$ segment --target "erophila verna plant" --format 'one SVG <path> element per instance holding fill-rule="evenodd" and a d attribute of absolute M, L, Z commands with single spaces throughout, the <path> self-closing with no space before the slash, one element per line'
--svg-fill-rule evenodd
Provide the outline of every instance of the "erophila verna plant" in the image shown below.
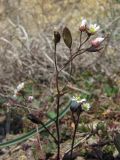
<path fill-rule="evenodd" d="M 40 124 L 44 127 L 47 132 L 51 135 L 53 139 L 56 144 L 57 148 L 56 160 L 64 159 L 70 160 L 74 159 L 74 155 L 75 156 L 73 151 L 74 149 L 76 133 L 80 118 L 80 115 L 84 112 L 86 112 L 90 110 L 91 106 L 87 100 L 86 99 L 82 99 L 78 96 L 76 97 L 72 97 L 71 95 L 70 106 L 70 110 L 72 114 L 73 121 L 75 125 L 74 130 L 71 146 L 71 149 L 67 152 L 65 153 L 63 157 L 61 157 L 61 145 L 60 147 L 61 140 L 60 123 L 59 119 L 61 103 L 61 98 L 65 93 L 62 92 L 60 88 L 59 83 L 59 74 L 60 76 L 62 70 L 64 70 L 67 66 L 71 66 L 69 72 L 71 77 L 72 73 L 72 70 L 73 60 L 79 56 L 80 55 L 84 53 L 90 54 L 92 52 L 100 53 L 102 48 L 103 48 L 103 43 L 105 39 L 105 37 L 101 37 L 93 38 L 97 33 L 100 28 L 101 27 L 96 24 L 89 24 L 86 19 L 82 18 L 80 27 L 79 28 L 79 46 L 73 51 L 73 46 L 72 48 L 73 41 L 72 36 L 70 31 L 67 27 L 63 28 L 62 34 L 60 34 L 58 30 L 54 30 L 54 57 L 55 77 L 55 82 L 57 93 L 55 99 L 56 97 L 56 117 L 55 121 L 56 127 L 56 131 L 57 137 L 54 136 L 49 129 L 45 126 L 43 122 L 36 117 L 31 112 L 28 116 L 28 117 L 33 123 Z M 58 65 L 57 51 L 57 47 L 60 43 L 62 37 L 63 39 L 63 40 L 69 51 L 70 56 L 68 60 L 65 62 L 61 68 Z M 24 83 L 20 83 L 14 93 L 14 97 L 16 97 L 20 94 L 24 94 L 21 92 L 24 87 Z M 31 101 L 35 98 L 31 96 L 28 98 L 30 102 Z M 86 42 L 89 42 L 88 46 L 86 48 Z M 85 38 L 84 40 L 83 38 L 83 34 Z"/>

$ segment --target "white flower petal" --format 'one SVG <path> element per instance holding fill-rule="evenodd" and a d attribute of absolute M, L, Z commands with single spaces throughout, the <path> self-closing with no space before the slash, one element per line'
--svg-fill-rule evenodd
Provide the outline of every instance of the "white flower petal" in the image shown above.
<path fill-rule="evenodd" d="M 19 91 L 24 88 L 24 82 L 20 83 L 17 87 L 17 91 Z"/>

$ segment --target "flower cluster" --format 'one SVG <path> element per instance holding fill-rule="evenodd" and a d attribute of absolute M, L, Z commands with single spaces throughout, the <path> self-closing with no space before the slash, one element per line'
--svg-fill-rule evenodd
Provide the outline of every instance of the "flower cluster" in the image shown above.
<path fill-rule="evenodd" d="M 90 35 L 94 35 L 100 28 L 101 27 L 96 24 L 88 24 L 88 23 L 86 19 L 82 18 L 80 28 L 79 28 L 81 32 L 86 32 Z"/>
<path fill-rule="evenodd" d="M 79 30 L 82 32 L 86 32 L 88 35 L 89 36 L 95 35 L 96 33 L 100 28 L 100 26 L 96 24 L 88 24 L 87 20 L 83 18 L 82 17 L 81 24 Z M 91 41 L 92 49 L 91 51 L 95 50 L 93 49 L 95 48 L 93 47 L 98 48 L 100 45 L 104 40 L 104 38 L 100 37 L 97 38 Z"/>
<path fill-rule="evenodd" d="M 25 84 L 23 81 L 22 83 L 20 83 L 14 91 L 14 93 L 13 97 L 16 98 L 17 96 L 23 88 L 24 88 Z"/>
<path fill-rule="evenodd" d="M 86 99 L 80 99 L 80 97 L 73 97 L 71 100 L 70 108 L 72 112 L 82 111 L 80 112 L 85 111 L 90 111 L 88 110 L 92 107 L 91 106 L 87 101 Z"/>

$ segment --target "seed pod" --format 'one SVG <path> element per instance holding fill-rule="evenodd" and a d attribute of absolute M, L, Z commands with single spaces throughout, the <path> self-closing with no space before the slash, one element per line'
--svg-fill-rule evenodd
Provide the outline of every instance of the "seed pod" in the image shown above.
<path fill-rule="evenodd" d="M 70 31 L 66 26 L 63 30 L 63 34 L 62 34 L 64 42 L 69 49 L 71 49 L 72 43 L 72 36 Z"/>
<path fill-rule="evenodd" d="M 54 31 L 54 40 L 55 44 L 59 43 L 61 38 L 60 33 L 58 31 Z"/>

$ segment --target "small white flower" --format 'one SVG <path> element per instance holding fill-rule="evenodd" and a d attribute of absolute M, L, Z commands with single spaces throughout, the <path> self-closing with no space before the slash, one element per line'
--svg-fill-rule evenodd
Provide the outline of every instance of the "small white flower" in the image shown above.
<path fill-rule="evenodd" d="M 82 109 L 85 111 L 90 111 L 88 110 L 92 107 L 91 106 L 90 104 L 85 102 L 86 103 L 82 103 Z"/>
<path fill-rule="evenodd" d="M 79 30 L 80 28 L 81 33 L 82 32 L 86 31 L 87 27 L 87 20 L 83 18 L 82 19 L 81 24 Z"/>
<path fill-rule="evenodd" d="M 84 103 L 88 101 L 86 99 L 82 99 L 81 98 L 80 103 Z"/>
<path fill-rule="evenodd" d="M 35 98 L 33 96 L 29 96 L 28 99 L 29 102 L 33 102 L 31 101 Z"/>
<path fill-rule="evenodd" d="M 90 111 L 88 110 L 92 107 L 91 106 L 87 101 L 86 99 L 82 99 L 78 96 L 79 97 L 74 97 L 71 99 L 71 103 L 70 107 L 71 111 L 76 112 L 77 110 Z"/>
<path fill-rule="evenodd" d="M 87 102 L 87 100 L 86 99 L 82 99 L 78 96 L 74 97 L 70 100 L 72 101 L 75 101 L 80 104 L 85 103 L 83 102 Z"/>
<path fill-rule="evenodd" d="M 81 26 L 83 26 L 87 25 L 87 20 L 86 19 L 82 19 Z"/>
<path fill-rule="evenodd" d="M 14 93 L 13 97 L 16 98 L 18 94 L 24 87 L 25 83 L 23 82 L 21 83 L 20 83 L 14 91 Z"/>
<path fill-rule="evenodd" d="M 96 24 L 90 24 L 87 31 L 88 33 L 93 35 L 94 34 L 100 29 L 100 28 L 101 27 Z"/>
<path fill-rule="evenodd" d="M 80 97 L 78 96 L 74 97 L 73 95 L 73 99 L 72 97 L 71 101 L 76 101 L 78 104 L 80 101 Z"/>
<path fill-rule="evenodd" d="M 24 82 L 20 83 L 17 87 L 17 90 L 18 92 L 24 88 L 25 83 Z"/>

